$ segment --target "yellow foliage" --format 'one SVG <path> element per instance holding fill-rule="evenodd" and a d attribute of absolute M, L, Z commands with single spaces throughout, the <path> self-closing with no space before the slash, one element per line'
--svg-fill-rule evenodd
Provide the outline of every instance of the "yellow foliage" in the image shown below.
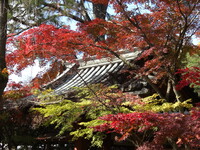
<path fill-rule="evenodd" d="M 147 97 L 142 99 L 143 104 L 137 104 L 132 107 L 137 111 L 142 112 L 148 111 L 159 112 L 170 112 L 179 111 L 183 109 L 184 108 L 185 108 L 189 109 L 193 107 L 193 106 L 191 103 L 190 105 L 191 99 L 185 100 L 187 101 L 173 103 L 165 102 L 165 100 L 163 99 L 157 99 L 158 95 L 156 94 L 151 95 L 153 96 L 149 96 Z"/>
<path fill-rule="evenodd" d="M 5 76 L 3 77 L 8 77 L 9 73 L 7 69 L 8 68 L 5 68 L 1 71 L 1 75 Z"/>
<path fill-rule="evenodd" d="M 9 73 L 7 69 L 8 68 L 5 68 L 2 70 L 2 74 L 9 74 Z"/>

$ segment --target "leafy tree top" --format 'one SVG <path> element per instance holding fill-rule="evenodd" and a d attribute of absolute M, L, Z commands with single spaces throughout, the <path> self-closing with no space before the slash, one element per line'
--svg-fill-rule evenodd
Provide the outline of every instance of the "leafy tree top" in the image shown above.
<path fill-rule="evenodd" d="M 153 85 L 162 79 L 166 79 L 169 80 L 169 88 L 173 86 L 173 92 L 178 102 L 181 95 L 176 91 L 175 86 L 177 83 L 175 72 L 182 67 L 182 58 L 184 58 L 187 52 L 198 52 L 199 47 L 192 44 L 191 39 L 192 35 L 199 35 L 199 24 L 198 15 L 199 4 L 198 0 L 174 1 L 173 2 L 166 0 L 142 1 L 124 1 L 114 0 L 99 2 L 101 1 L 90 1 L 105 7 L 107 3 L 112 6 L 116 13 L 111 20 L 105 20 L 105 18 L 97 18 L 93 20 L 87 20 L 79 23 L 79 30 L 73 31 L 64 26 L 59 28 L 52 25 L 44 24 L 30 29 L 17 36 L 10 38 L 7 43 L 16 48 L 17 49 L 7 54 L 7 61 L 10 71 L 17 63 L 17 71 L 19 71 L 30 65 L 32 65 L 35 59 L 39 59 L 42 65 L 46 64 L 49 60 L 53 63 L 61 59 L 73 62 L 77 51 L 84 53 L 84 58 L 95 55 L 97 58 L 106 57 L 118 57 L 127 65 L 131 68 L 137 70 L 135 73 L 148 82 L 153 89 L 158 93 L 161 98 L 168 99 L 168 95 L 160 91 L 158 86 Z M 144 61 L 144 66 L 137 66 L 128 62 L 126 59 L 121 56 L 121 49 L 132 51 L 135 51 L 135 47 L 143 51 L 142 55 L 137 59 Z M 151 80 L 148 75 L 153 75 L 156 77 Z M 134 7 L 129 7 L 134 4 Z M 62 8 L 59 3 L 58 6 Z"/>

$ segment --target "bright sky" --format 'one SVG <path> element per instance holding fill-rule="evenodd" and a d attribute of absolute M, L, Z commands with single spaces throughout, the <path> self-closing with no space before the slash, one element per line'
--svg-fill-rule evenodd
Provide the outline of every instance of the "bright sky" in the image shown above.
<path fill-rule="evenodd" d="M 36 60 L 35 63 L 35 65 L 28 67 L 22 71 L 21 70 L 21 75 L 19 76 L 15 74 L 11 74 L 9 77 L 9 81 L 10 80 L 14 81 L 18 83 L 19 82 L 23 82 L 25 84 L 29 82 L 35 77 L 36 77 L 36 75 L 40 72 L 44 71 L 44 70 L 48 69 L 49 65 L 48 65 L 44 67 L 39 67 L 39 61 Z"/>

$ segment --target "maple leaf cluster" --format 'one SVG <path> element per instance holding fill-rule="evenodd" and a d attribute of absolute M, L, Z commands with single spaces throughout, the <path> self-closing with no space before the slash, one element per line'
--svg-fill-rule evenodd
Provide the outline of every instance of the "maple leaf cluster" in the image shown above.
<path fill-rule="evenodd" d="M 110 0 L 89 0 L 92 2 L 96 4 L 100 4 L 107 5 L 109 1 Z"/>
<path fill-rule="evenodd" d="M 166 145 L 178 146 L 178 148 L 189 147 L 193 149 L 200 147 L 200 110 L 198 105 L 189 112 L 181 113 L 164 113 L 164 109 L 157 108 L 162 107 L 169 111 L 173 108 L 181 111 L 180 106 L 190 110 L 191 104 L 184 103 L 179 100 L 180 95 L 174 86 L 178 83 L 176 79 L 177 74 L 181 74 L 181 80 L 176 87 L 179 89 L 189 85 L 194 86 L 200 86 L 200 67 L 182 69 L 182 61 L 186 54 L 198 53 L 200 46 L 194 46 L 191 42 L 191 37 L 195 34 L 199 36 L 199 28 L 198 11 L 200 7 L 199 0 L 186 0 L 182 1 L 160 0 L 153 0 L 149 1 L 145 0 L 89 0 L 95 4 L 112 5 L 116 15 L 109 20 L 97 18 L 91 21 L 87 21 L 78 24 L 79 28 L 77 31 L 73 31 L 65 26 L 61 27 L 45 24 L 30 29 L 18 35 L 8 37 L 8 53 L 6 58 L 9 72 L 14 73 L 18 73 L 29 65 L 33 65 L 35 60 L 39 60 L 41 66 L 45 65 L 51 62 L 52 69 L 43 74 L 43 78 L 39 75 L 33 81 L 32 85 L 24 87 L 21 84 L 11 83 L 13 90 L 6 92 L 4 96 L 7 99 L 11 98 L 16 100 L 29 95 L 33 87 L 37 88 L 55 78 L 59 72 L 63 71 L 60 61 L 76 62 L 76 56 L 77 52 L 83 52 L 84 56 L 83 59 L 93 56 L 99 58 L 106 57 L 111 58 L 116 57 L 122 60 L 129 68 L 130 78 L 134 76 L 145 80 L 158 93 L 150 101 L 146 103 L 136 96 L 130 95 L 126 95 L 121 91 L 117 91 L 116 88 L 105 88 L 105 86 L 96 86 L 96 91 L 88 88 L 80 90 L 78 94 L 80 101 L 73 101 L 67 100 L 60 103 L 50 105 L 39 108 L 43 114 L 51 119 L 51 124 L 57 124 L 61 129 L 61 133 L 74 127 L 74 123 L 82 121 L 82 116 L 86 116 L 86 120 L 90 122 L 82 122 L 82 137 L 90 133 L 90 139 L 93 134 L 93 130 L 106 133 L 117 133 L 122 136 L 115 138 L 118 141 L 129 139 L 138 147 L 138 150 L 153 149 L 164 149 Z M 128 63 L 120 55 L 126 51 L 131 52 L 137 51 L 141 52 L 136 60 L 143 63 L 136 65 L 132 62 Z M 49 94 L 42 94 L 42 98 L 57 100 L 59 97 Z M 175 99 L 178 103 L 166 103 L 162 106 L 162 101 L 168 102 L 171 97 Z M 15 118 L 23 119 L 23 115 L 20 111 Z M 6 76 L 9 74 L 6 67 L 1 73 Z M 163 84 L 167 90 L 163 92 L 158 91 Z M 160 96 L 160 101 L 153 101 Z M 106 123 L 99 125 L 99 122 L 105 121 Z M 160 95 L 166 92 L 166 96 Z M 90 126 L 98 123 L 98 126 Z M 161 85 L 159 81 L 165 82 Z M 14 120 L 14 122 L 19 122 L 19 120 Z M 153 78 L 147 78 L 151 75 Z M 100 115 L 101 117 L 97 120 Z"/>
<path fill-rule="evenodd" d="M 136 134 L 140 135 L 142 133 L 144 134 L 151 130 L 150 134 L 153 135 L 153 140 L 151 141 L 146 140 L 142 141 L 142 145 L 139 145 L 139 149 L 146 147 L 152 148 L 154 144 L 155 145 L 162 147 L 168 142 L 172 141 L 180 147 L 185 144 L 191 147 L 196 148 L 200 147 L 200 119 L 199 112 L 200 112 L 199 108 L 194 108 L 189 114 L 175 113 L 158 113 L 146 112 L 140 113 L 142 112 L 136 112 L 125 114 L 115 114 L 117 115 L 111 114 L 98 118 L 107 122 L 103 124 L 98 126 L 92 127 L 97 131 L 110 133 L 111 132 L 119 133 L 122 136 L 119 138 L 115 138 L 119 141 L 126 140 L 128 137 L 130 141 L 132 135 Z M 136 138 L 131 140 L 138 140 Z"/>
<path fill-rule="evenodd" d="M 29 65 L 32 65 L 35 59 L 40 59 L 43 65 L 50 61 L 55 61 L 56 59 L 60 59 L 74 62 L 77 51 L 84 53 L 84 58 L 87 56 L 96 56 L 97 58 L 106 57 L 113 57 L 121 54 L 121 50 L 135 51 L 135 47 L 144 52 L 138 59 L 144 59 L 145 63 L 144 66 L 138 69 L 138 73 L 142 76 L 151 74 L 155 75 L 154 82 L 167 76 L 174 76 L 177 68 L 180 68 L 180 62 L 185 53 L 198 48 L 192 45 L 188 42 L 192 35 L 195 34 L 196 28 L 198 24 L 195 13 L 199 6 L 195 0 L 182 2 L 165 0 L 147 1 L 140 0 L 138 1 L 122 0 L 124 1 L 113 0 L 107 1 L 91 0 L 91 2 L 112 5 L 116 13 L 113 19 L 108 21 L 97 18 L 91 21 L 79 23 L 79 31 L 74 31 L 70 30 L 64 26 L 62 28 L 58 28 L 52 25 L 43 24 L 37 27 L 34 27 L 16 36 L 8 38 L 8 44 L 17 49 L 7 54 L 7 62 L 10 70 L 13 72 L 12 68 L 16 67 L 18 72 L 22 70 Z M 130 4 L 134 4 L 135 7 L 130 8 Z M 142 9 L 147 11 L 140 13 Z M 150 55 L 152 59 L 148 59 Z"/>
<path fill-rule="evenodd" d="M 179 90 L 186 86 L 190 85 L 190 83 L 193 88 L 196 84 L 196 86 L 200 86 L 200 68 L 198 67 L 190 67 L 192 68 L 179 69 L 177 72 L 177 74 L 181 74 L 181 80 L 177 86 L 176 86 Z"/>
<path fill-rule="evenodd" d="M 11 88 L 5 91 L 3 96 L 5 100 L 18 100 L 25 97 L 32 95 L 32 91 L 31 93 L 33 87 L 37 88 L 35 87 L 37 86 L 27 86 L 29 85 L 25 86 L 21 83 L 23 82 L 15 83 L 17 82 L 10 82 L 8 85 L 8 87 L 12 87 Z"/>
<path fill-rule="evenodd" d="M 17 36 L 8 39 L 8 44 L 12 43 L 12 47 L 16 48 L 17 49 L 9 53 L 6 58 L 9 66 L 15 66 L 15 64 L 19 64 L 17 66 L 17 70 L 21 70 L 25 68 L 27 66 L 33 64 L 33 61 L 38 58 L 44 59 L 51 60 L 53 56 L 65 60 L 71 58 L 73 61 L 75 54 L 71 47 L 69 43 L 74 41 L 74 40 L 78 38 L 78 33 L 77 33 L 65 28 L 59 29 L 52 25 L 44 25 L 46 24 L 30 29 Z M 68 43 L 65 41 L 69 41 Z"/>

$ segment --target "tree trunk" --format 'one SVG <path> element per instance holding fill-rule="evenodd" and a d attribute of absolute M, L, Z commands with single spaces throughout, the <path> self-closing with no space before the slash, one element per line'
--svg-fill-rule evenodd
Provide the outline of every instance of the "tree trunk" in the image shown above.
<path fill-rule="evenodd" d="M 94 18 L 97 19 L 95 18 L 104 19 L 106 18 L 107 9 L 108 5 L 108 3 L 106 4 L 99 4 L 93 3 L 93 8 Z M 96 41 L 103 41 L 105 39 L 105 35 L 104 35 L 97 37 Z"/>
<path fill-rule="evenodd" d="M 0 107 L 2 107 L 2 98 L 3 92 L 7 84 L 8 80 L 8 74 L 7 74 L 4 72 L 1 71 L 6 71 L 6 63 L 5 59 L 6 49 L 7 27 L 7 14 L 8 4 L 8 0 L 1 0 L 0 3 Z"/>
<path fill-rule="evenodd" d="M 107 10 L 108 4 L 99 4 L 93 3 L 93 8 L 94 18 L 96 18 L 105 19 L 106 17 Z"/>

